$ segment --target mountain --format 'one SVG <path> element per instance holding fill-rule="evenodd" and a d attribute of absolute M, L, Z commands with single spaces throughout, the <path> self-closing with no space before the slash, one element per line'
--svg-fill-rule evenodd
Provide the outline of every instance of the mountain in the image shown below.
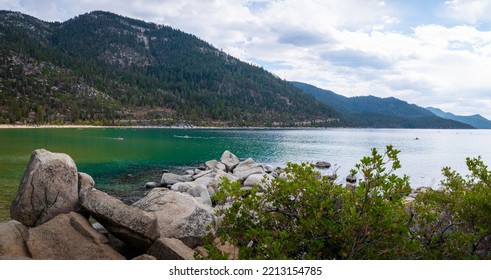
<path fill-rule="evenodd" d="M 442 118 L 453 120 L 468 124 L 476 128 L 481 129 L 491 129 L 491 121 L 485 118 L 478 114 L 469 116 L 465 116 L 455 115 L 451 113 L 447 112 L 445 112 L 437 108 L 429 107 L 425 108 L 437 116 L 438 116 Z"/>
<path fill-rule="evenodd" d="M 320 101 L 329 105 L 336 110 L 342 113 L 347 120 L 354 126 L 359 127 L 388 128 L 472 128 L 472 126 L 454 120 L 450 120 L 436 116 L 431 112 L 423 108 L 392 97 L 386 98 L 381 98 L 373 96 L 362 96 L 349 98 L 335 93 L 333 91 L 321 89 L 309 84 L 298 82 L 292 82 L 296 87 L 313 96 Z"/>
<path fill-rule="evenodd" d="M 63 22 L 46 22 L 18 12 L 0 11 L 0 123 L 56 123 L 137 124 L 170 125 L 188 123 L 197 125 L 226 126 L 333 126 L 347 125 L 340 114 L 330 107 L 285 81 L 259 67 L 238 60 L 197 37 L 172 28 L 99 11 L 84 14 Z"/>

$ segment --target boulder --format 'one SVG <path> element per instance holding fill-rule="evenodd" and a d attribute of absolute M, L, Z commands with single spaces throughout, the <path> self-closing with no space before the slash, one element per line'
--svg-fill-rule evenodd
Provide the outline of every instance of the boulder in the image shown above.
<path fill-rule="evenodd" d="M 97 260 L 104 259 L 121 260 L 125 258 L 107 244 L 108 240 L 101 233 L 97 232 L 85 218 L 75 212 L 71 212 L 67 214 L 60 214 L 49 221 L 37 227 L 29 229 L 29 236 L 27 242 L 28 249 L 33 259 L 82 260 Z"/>
<path fill-rule="evenodd" d="M 354 175 L 348 175 L 346 178 L 346 182 L 353 184 L 357 182 L 357 177 Z"/>
<path fill-rule="evenodd" d="M 224 177 L 228 179 L 229 181 L 234 182 L 239 181 L 239 179 L 233 175 L 229 173 L 223 172 L 225 171 L 218 170 L 216 176 L 215 175 L 215 179 L 217 182 L 217 186 L 219 186 L 222 184 L 223 180 Z"/>
<path fill-rule="evenodd" d="M 152 245 L 147 252 L 147 256 L 148 255 L 154 256 L 157 260 L 194 260 L 194 251 L 190 248 L 186 246 L 183 242 L 177 239 L 161 237 L 155 241 Z"/>
<path fill-rule="evenodd" d="M 112 234 L 130 246 L 136 249 L 146 250 L 159 236 L 159 230 L 156 217 L 152 214 L 135 207 L 125 205 L 122 201 L 98 190 L 94 189 L 81 198 L 80 204 L 100 223 Z"/>
<path fill-rule="evenodd" d="M 145 184 L 145 188 L 147 189 L 151 189 L 156 188 L 161 186 L 161 183 L 155 182 L 148 182 Z"/>
<path fill-rule="evenodd" d="M 221 162 L 216 160 L 210 160 L 205 163 L 207 170 L 219 171 L 217 170 L 225 171 L 225 172 L 227 171 L 227 167 Z"/>
<path fill-rule="evenodd" d="M 211 187 L 216 189 L 218 184 L 217 180 L 215 178 L 216 174 L 213 178 L 211 177 L 202 177 L 195 180 L 194 183 L 196 185 L 202 185 L 206 187 Z"/>
<path fill-rule="evenodd" d="M 152 213 L 157 217 L 161 237 L 175 238 L 192 237 L 200 238 L 208 234 L 210 230 L 209 227 L 215 219 L 214 210 L 212 207 L 200 203 L 193 197 L 186 193 L 181 193 L 162 188 L 155 188 L 148 193 L 145 197 L 133 204 L 133 206 Z"/>
<path fill-rule="evenodd" d="M 190 169 L 189 169 L 185 171 L 185 173 L 192 176 L 195 175 L 195 171 Z"/>
<path fill-rule="evenodd" d="M 233 175 L 238 178 L 239 181 L 244 182 L 250 175 L 255 174 L 265 174 L 265 172 L 262 164 L 258 163 L 255 163 L 250 157 L 235 167 L 233 171 Z"/>
<path fill-rule="evenodd" d="M 52 153 L 43 149 L 37 149 L 32 154 L 28 166 L 21 181 L 16 197 L 10 209 L 11 217 L 27 226 L 32 227 L 40 225 L 61 213 L 68 213 L 78 208 L 78 179 L 77 168 L 74 162 L 68 155 L 59 153 Z"/>
<path fill-rule="evenodd" d="M 79 198 L 81 198 L 85 197 L 88 192 L 94 189 L 95 183 L 95 182 L 91 176 L 85 173 L 79 172 L 78 175 L 78 192 Z"/>
<path fill-rule="evenodd" d="M 209 192 L 208 191 L 207 187 L 204 186 L 200 184 L 192 188 L 187 191 L 190 195 L 194 197 L 197 201 L 207 205 L 212 206 L 212 204 Z"/>
<path fill-rule="evenodd" d="M 210 177 L 214 177 L 214 173 L 213 175 L 214 170 L 207 170 L 205 171 L 201 171 L 200 173 L 196 174 L 193 176 L 192 177 L 193 181 L 194 180 L 201 178 L 205 176 Z"/>
<path fill-rule="evenodd" d="M 331 163 L 324 161 L 318 161 L 315 163 L 315 167 L 323 169 L 326 169 L 331 167 Z"/>
<path fill-rule="evenodd" d="M 194 182 L 180 182 L 172 185 L 170 189 L 176 191 L 182 192 L 186 192 L 190 189 L 195 186 Z"/>
<path fill-rule="evenodd" d="M 158 260 L 155 257 L 147 254 L 143 254 L 143 255 L 138 256 L 132 259 L 133 260 Z"/>
<path fill-rule="evenodd" d="M 275 168 L 271 165 L 270 164 L 266 164 L 265 166 L 264 164 L 264 168 L 267 173 L 271 173 L 275 172 Z"/>
<path fill-rule="evenodd" d="M 9 257 L 10 259 L 23 258 L 29 258 L 30 256 L 25 242 L 28 236 L 28 228 L 17 221 L 12 220 L 4 223 L 0 223 L 0 257 Z"/>
<path fill-rule="evenodd" d="M 264 191 L 267 187 L 271 186 L 271 182 L 273 181 L 274 177 L 268 174 L 252 174 L 245 180 L 243 186 L 246 187 L 253 187 L 254 185 L 258 185 L 260 191 Z"/>
<path fill-rule="evenodd" d="M 226 171 L 230 172 L 231 171 L 240 163 L 240 161 L 238 157 L 229 151 L 227 149 L 222 155 L 220 159 L 220 162 L 224 164 L 226 168 Z"/>
<path fill-rule="evenodd" d="M 172 185 L 179 182 L 185 182 L 190 181 L 189 177 L 184 176 L 172 173 L 164 173 L 162 176 L 161 181 L 161 185 L 164 186 Z"/>

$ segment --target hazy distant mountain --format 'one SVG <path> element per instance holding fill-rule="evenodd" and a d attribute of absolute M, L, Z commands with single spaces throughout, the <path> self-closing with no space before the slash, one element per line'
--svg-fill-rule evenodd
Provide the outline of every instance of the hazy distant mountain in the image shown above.
<path fill-rule="evenodd" d="M 334 126 L 345 125 L 339 113 L 285 81 L 260 68 L 236 59 L 197 37 L 172 28 L 99 11 L 84 14 L 61 23 L 46 22 L 18 12 L 0 11 L 0 123 L 11 123 L 20 122 L 33 123 L 62 122 L 67 123 L 95 121 L 111 124 L 168 124 L 191 123 L 199 125 L 270 126 Z"/>
<path fill-rule="evenodd" d="M 381 98 L 373 96 L 347 97 L 337 94 L 331 91 L 318 88 L 312 85 L 298 82 L 291 82 L 296 86 L 306 92 L 338 111 L 344 114 L 347 119 L 355 126 L 364 127 L 405 128 L 472 128 L 471 126 L 457 121 L 445 119 L 437 116 L 424 108 L 406 102 L 392 97 L 386 98 Z"/>
<path fill-rule="evenodd" d="M 469 116 L 465 116 L 455 115 L 451 113 L 447 112 L 445 112 L 437 108 L 429 107 L 425 108 L 430 111 L 436 115 L 443 118 L 457 121 L 468 124 L 476 128 L 481 129 L 491 129 L 491 121 L 485 118 L 478 114 Z"/>

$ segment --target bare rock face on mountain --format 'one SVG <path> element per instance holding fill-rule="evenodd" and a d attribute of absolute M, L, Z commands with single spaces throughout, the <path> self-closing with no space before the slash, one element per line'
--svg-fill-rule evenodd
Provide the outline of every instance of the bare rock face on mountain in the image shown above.
<path fill-rule="evenodd" d="M 161 237 L 175 238 L 179 239 L 187 237 L 194 237 L 199 238 L 204 236 L 209 233 L 208 227 L 215 219 L 214 211 L 212 207 L 203 204 L 199 202 L 193 197 L 186 193 L 182 193 L 163 188 L 154 188 L 147 196 L 136 202 L 133 206 L 140 208 L 148 212 L 153 212 L 157 218 Z"/>
<path fill-rule="evenodd" d="M 37 227 L 29 229 L 29 235 L 27 245 L 33 259 L 81 260 L 99 260 L 104 259 L 121 260 L 125 258 L 108 245 L 108 240 L 100 233 L 92 227 L 88 221 L 82 216 L 74 212 L 66 214 L 60 214 L 49 221 Z"/>
<path fill-rule="evenodd" d="M 77 168 L 74 162 L 68 155 L 59 153 L 52 153 L 43 149 L 38 149 L 33 152 L 23 178 L 20 184 L 17 195 L 11 207 L 11 217 L 27 226 L 32 227 L 38 226 L 59 214 L 64 213 L 68 213 L 78 208 L 78 179 Z"/>

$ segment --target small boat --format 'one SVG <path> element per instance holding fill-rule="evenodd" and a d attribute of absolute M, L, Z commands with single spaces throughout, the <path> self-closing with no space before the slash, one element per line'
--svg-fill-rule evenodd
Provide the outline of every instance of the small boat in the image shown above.
<path fill-rule="evenodd" d="M 122 141 L 125 139 L 122 137 L 117 137 L 119 138 L 115 138 L 115 140 Z"/>

